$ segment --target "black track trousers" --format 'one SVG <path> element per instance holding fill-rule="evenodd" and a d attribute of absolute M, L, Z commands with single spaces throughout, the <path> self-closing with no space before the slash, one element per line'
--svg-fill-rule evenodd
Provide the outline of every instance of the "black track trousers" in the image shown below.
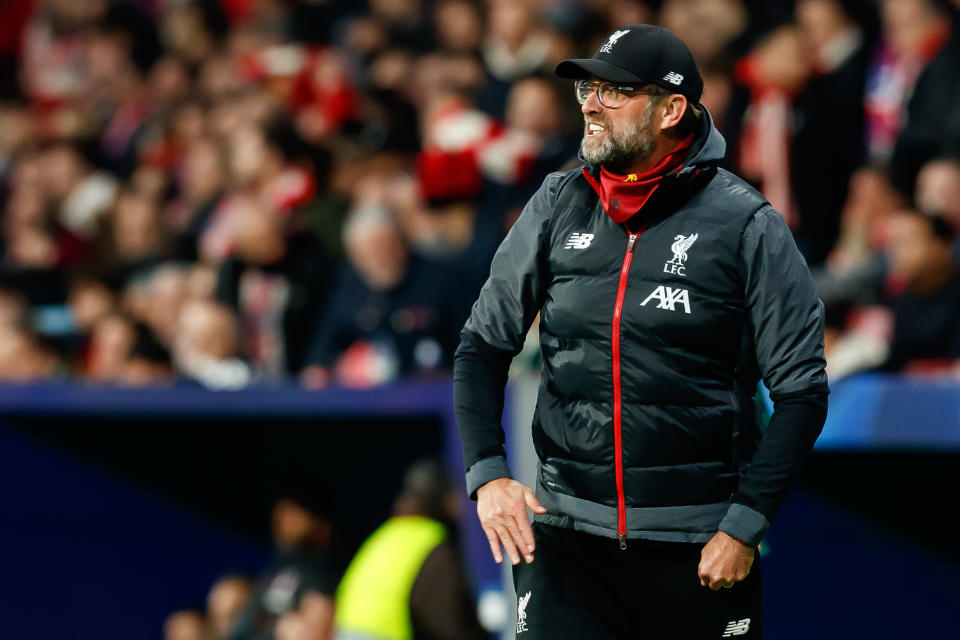
<path fill-rule="evenodd" d="M 627 550 L 621 550 L 616 540 L 535 523 L 533 528 L 536 544 L 533 564 L 522 563 L 512 568 L 518 600 L 517 640 L 721 640 L 725 638 L 751 640 L 762 639 L 762 588 L 759 566 L 756 560 L 748 577 L 732 587 L 713 591 L 701 586 L 697 572 L 702 544 L 676 543 L 629 540 Z"/>

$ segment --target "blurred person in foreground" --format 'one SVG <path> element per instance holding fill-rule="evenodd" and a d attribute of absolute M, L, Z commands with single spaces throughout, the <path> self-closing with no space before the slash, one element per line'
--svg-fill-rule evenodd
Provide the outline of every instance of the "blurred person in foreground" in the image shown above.
<path fill-rule="evenodd" d="M 208 623 L 200 611 L 190 610 L 179 610 L 168 615 L 163 626 L 163 634 L 164 640 L 207 640 Z"/>
<path fill-rule="evenodd" d="M 274 504 L 271 519 L 271 527 L 276 553 L 271 564 L 258 580 L 249 605 L 239 614 L 228 636 L 229 640 L 330 640 L 333 621 L 333 595 L 336 582 L 328 567 L 328 551 L 331 543 L 332 527 L 326 516 L 321 514 L 325 509 L 312 493 L 305 493 L 301 487 L 292 491 L 295 497 L 283 497 Z"/>
<path fill-rule="evenodd" d="M 425 460 L 415 464 L 406 473 L 402 490 L 394 505 L 394 515 L 365 541 L 350 564 L 337 590 L 336 607 L 336 640 L 480 640 L 488 637 L 479 624 L 454 533 L 459 511 L 460 496 L 440 461 Z"/>
<path fill-rule="evenodd" d="M 828 391 L 823 358 L 823 309 L 806 266 L 782 217 L 759 192 L 718 166 L 726 145 L 701 104 L 702 79 L 686 45 L 663 27 L 631 24 L 614 31 L 590 59 L 561 61 L 555 73 L 573 80 L 584 121 L 580 168 L 550 175 L 532 198 L 493 259 L 490 276 L 461 335 L 454 371 L 454 404 L 465 457 L 467 483 L 495 559 L 511 558 L 518 597 L 517 638 L 623 638 L 643 635 L 675 638 L 762 637 L 762 588 L 755 550 L 789 491 L 824 424 Z M 508 367 L 539 311 L 543 375 L 532 428 L 540 466 L 536 493 L 512 479 L 506 459 L 501 418 Z M 751 399 L 762 376 L 776 407 L 767 429 L 761 434 Z M 532 527 L 526 509 L 536 513 Z"/>
<path fill-rule="evenodd" d="M 243 576 L 228 575 L 217 580 L 211 588 L 207 598 L 207 613 L 213 640 L 226 640 L 239 620 L 240 616 L 250 603 L 253 587 L 249 580 Z"/>

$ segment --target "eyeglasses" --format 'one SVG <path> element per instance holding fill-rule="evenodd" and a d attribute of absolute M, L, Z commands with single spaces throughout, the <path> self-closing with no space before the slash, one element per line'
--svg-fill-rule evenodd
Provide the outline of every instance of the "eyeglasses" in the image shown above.
<path fill-rule="evenodd" d="M 612 84 L 608 82 L 600 82 L 584 80 L 574 82 L 577 102 L 583 105 L 596 90 L 599 101 L 602 106 L 613 109 L 622 107 L 630 99 L 643 93 L 638 87 Z"/>

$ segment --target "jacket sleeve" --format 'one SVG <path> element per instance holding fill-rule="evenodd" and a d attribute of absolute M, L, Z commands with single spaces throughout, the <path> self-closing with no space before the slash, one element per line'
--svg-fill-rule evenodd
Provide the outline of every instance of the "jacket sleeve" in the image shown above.
<path fill-rule="evenodd" d="M 493 479 L 511 476 L 506 462 L 504 431 L 501 422 L 504 399 L 504 388 L 511 359 L 521 350 L 527 331 L 542 305 L 549 280 L 547 255 L 550 220 L 554 210 L 561 174 L 551 174 L 528 203 L 494 256 L 489 277 L 484 285 L 461 334 L 461 341 L 454 358 L 454 404 L 456 421 L 463 449 L 468 491 L 473 498 L 477 488 Z"/>
<path fill-rule="evenodd" d="M 744 231 L 741 248 L 745 278 L 746 306 L 759 368 L 774 404 L 774 413 L 751 461 L 742 471 L 738 491 L 732 496 L 730 508 L 719 526 L 720 530 L 751 545 L 758 544 L 787 495 L 822 429 L 826 417 L 828 389 L 823 352 L 823 304 L 816 295 L 811 276 L 782 217 L 770 206 L 758 210 Z"/>

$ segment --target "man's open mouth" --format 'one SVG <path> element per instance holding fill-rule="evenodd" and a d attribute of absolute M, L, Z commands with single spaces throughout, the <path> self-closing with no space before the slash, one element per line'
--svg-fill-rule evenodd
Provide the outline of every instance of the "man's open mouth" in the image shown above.
<path fill-rule="evenodd" d="M 606 129 L 601 125 L 594 123 L 588 123 L 586 129 L 586 136 L 593 136 L 599 134 L 605 133 Z"/>

